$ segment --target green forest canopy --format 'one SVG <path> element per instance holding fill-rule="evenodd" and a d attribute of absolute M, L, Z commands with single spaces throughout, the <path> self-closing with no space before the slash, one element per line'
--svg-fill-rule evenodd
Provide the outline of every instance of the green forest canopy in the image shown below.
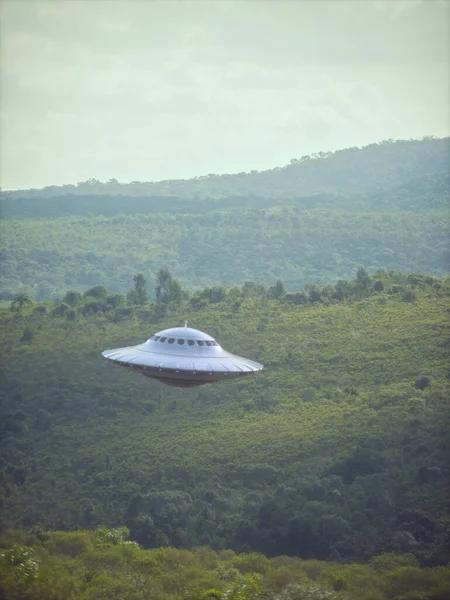
<path fill-rule="evenodd" d="M 9 531 L 0 538 L 0 596 L 9 600 L 110 600 L 115 597 L 130 600 L 273 600 L 370 600 L 408 599 L 447 600 L 450 587 L 450 569 L 444 567 L 420 568 L 412 555 L 399 556 L 391 553 L 376 556 L 367 565 L 330 563 L 313 560 L 304 560 L 282 556 L 270 559 L 260 554 L 236 554 L 230 550 L 215 552 L 205 547 L 188 550 L 169 548 L 146 550 L 127 540 L 129 531 L 124 527 L 113 529 L 100 528 L 94 531 L 60 532 L 46 532 L 38 528 L 27 534 Z"/>
<path fill-rule="evenodd" d="M 361 264 L 372 273 L 379 269 L 429 273 L 441 277 L 447 275 L 449 262 L 448 228 L 450 143 L 446 138 L 388 142 L 295 160 L 286 167 L 258 173 L 217 176 L 185 181 L 135 184 L 103 183 L 92 181 L 80 185 L 2 193 L 2 233 L 0 243 L 2 298 L 8 301 L 21 291 L 41 300 L 62 296 L 69 288 L 84 292 L 100 282 L 114 292 L 125 292 L 132 284 L 132 277 L 138 271 L 154 281 L 160 265 L 165 264 L 186 287 L 199 289 L 211 285 L 240 285 L 250 280 L 267 283 L 281 277 L 289 291 L 299 289 L 307 283 L 335 283 L 340 279 L 350 278 Z"/>
<path fill-rule="evenodd" d="M 13 600 L 122 597 L 164 600 L 259 599 L 444 600 L 450 596 L 448 515 L 449 447 L 448 359 L 449 335 L 448 222 L 450 139 L 394 140 L 291 160 L 291 165 L 266 171 L 162 182 L 102 183 L 95 179 L 80 184 L 0 193 L 2 212 L 0 248 L 2 299 L 12 302 L 0 310 L 3 341 L 0 350 L 0 397 L 2 409 L 0 596 Z M 99 356 L 102 349 L 141 342 L 157 331 L 185 320 L 208 332 L 231 351 L 263 362 L 266 370 L 247 381 L 216 384 L 197 390 L 173 390 L 109 364 Z"/>
<path fill-rule="evenodd" d="M 307 559 L 362 561 L 384 552 L 413 553 L 423 565 L 432 566 L 449 562 L 446 487 L 449 480 L 448 399 L 448 341 L 449 281 L 422 275 L 381 272 L 371 278 L 360 268 L 354 280 L 321 287 L 309 286 L 297 293 L 285 293 L 282 281 L 268 289 L 254 284 L 230 288 L 217 287 L 191 293 L 167 284 L 165 300 L 149 302 L 133 292 L 125 298 L 97 285 L 84 296 L 72 291 L 60 303 L 32 303 L 28 297 L 16 297 L 9 308 L 0 312 L 3 339 L 0 358 L 2 369 L 1 397 L 5 412 L 3 431 L 3 520 L 11 526 L 61 529 L 128 526 L 132 539 L 145 547 L 206 545 L 274 556 L 285 554 Z M 228 350 L 262 362 L 266 370 L 244 382 L 214 384 L 198 390 L 171 389 L 105 362 L 100 350 L 141 342 L 157 331 L 180 323 L 185 317 L 192 326 L 209 332 Z M 146 284 L 136 275 L 134 291 Z"/>

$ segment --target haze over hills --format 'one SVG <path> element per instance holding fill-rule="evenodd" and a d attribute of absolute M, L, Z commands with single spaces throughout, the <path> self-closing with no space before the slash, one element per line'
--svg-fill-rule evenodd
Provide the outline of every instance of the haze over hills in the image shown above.
<path fill-rule="evenodd" d="M 0 600 L 450 600 L 450 404 L 449 399 L 450 327 L 450 38 L 449 0 L 323 0 L 319 2 L 197 2 L 1 0 L 0 108 Z M 171 387 L 104 360 L 103 350 L 138 344 L 166 328 L 179 327 L 186 320 L 232 352 L 265 365 L 251 377 L 190 388 Z"/>
<path fill-rule="evenodd" d="M 3 225 L 1 248 L 3 298 L 8 299 L 21 290 L 39 299 L 49 298 L 71 289 L 82 291 L 100 282 L 112 290 L 122 292 L 130 287 L 134 273 L 141 272 L 151 281 L 161 266 L 167 266 L 182 283 L 192 288 L 214 284 L 240 285 L 249 279 L 269 283 L 280 276 L 289 290 L 300 289 L 305 283 L 335 281 L 350 277 L 361 264 L 373 272 L 379 269 L 428 272 L 438 276 L 447 275 L 449 262 L 448 230 L 450 138 L 391 141 L 301 158 L 282 168 L 234 175 L 212 175 L 189 180 L 122 184 L 112 180 L 104 184 L 93 179 L 77 185 L 7 192 L 1 194 Z"/>
<path fill-rule="evenodd" d="M 70 194 L 79 196 L 90 195 L 103 195 L 150 196 L 171 195 L 184 198 L 219 198 L 235 196 L 257 195 L 261 197 L 280 198 L 303 196 L 322 192 L 335 193 L 357 193 L 379 190 L 405 181 L 416 176 L 448 170 L 450 162 L 450 138 L 435 138 L 430 136 L 421 140 L 389 140 L 371 144 L 362 148 L 354 147 L 332 152 L 321 152 L 292 159 L 289 165 L 259 172 L 255 171 L 232 174 L 209 174 L 190 179 L 169 180 L 156 182 L 148 181 L 136 181 L 129 183 L 119 183 L 115 178 L 103 183 L 93 178 L 75 185 L 49 186 L 39 189 L 19 190 L 3 192 L 1 198 L 47 198 Z"/>

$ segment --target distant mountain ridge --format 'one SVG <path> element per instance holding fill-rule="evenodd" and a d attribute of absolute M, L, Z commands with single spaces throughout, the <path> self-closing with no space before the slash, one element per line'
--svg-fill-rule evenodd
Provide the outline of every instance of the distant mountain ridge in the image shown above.
<path fill-rule="evenodd" d="M 401 211 L 426 212 L 432 210 L 446 210 L 450 205 L 450 172 L 443 171 L 416 176 L 389 187 L 385 186 L 380 190 L 368 192 L 339 193 L 323 192 L 295 197 L 278 198 L 252 195 L 242 196 L 236 195 L 219 198 L 195 198 L 176 196 L 133 196 L 87 193 L 83 195 L 66 194 L 58 196 L 40 197 L 20 197 L 4 196 L 1 200 L 1 217 L 6 218 L 52 218 L 72 216 L 105 216 L 162 213 L 191 215 L 212 212 L 236 212 L 244 210 L 256 210 L 293 207 L 297 210 L 324 209 L 336 209 L 353 211 Z"/>
<path fill-rule="evenodd" d="M 389 140 L 368 145 L 361 148 L 355 147 L 332 152 L 321 152 L 292 160 L 289 165 L 259 172 L 255 171 L 221 175 L 211 174 L 190 179 L 169 180 L 156 182 L 143 182 L 119 183 L 115 178 L 103 183 L 95 179 L 73 185 L 49 186 L 39 189 L 5 191 L 0 194 L 0 198 L 46 198 L 65 195 L 77 195 L 174 196 L 188 198 L 217 198 L 253 195 L 276 198 L 294 197 L 320 193 L 344 193 L 380 190 L 384 185 L 395 185 L 414 177 L 431 173 L 448 171 L 450 160 L 450 137 L 440 138 L 427 137 L 421 140 Z"/>
<path fill-rule="evenodd" d="M 162 266 L 168 267 L 182 284 L 192 288 L 213 285 L 240 285 L 249 280 L 272 284 L 279 276 L 290 291 L 312 282 L 331 282 L 350 277 L 360 265 L 374 273 L 377 269 L 424 272 L 441 277 L 449 274 L 450 138 L 376 144 L 360 149 L 348 149 L 313 159 L 304 157 L 284 168 L 260 173 L 214 176 L 192 180 L 151 184 L 90 183 L 28 191 L 4 192 L 1 197 L 3 228 L 0 246 L 2 290 L 4 298 L 13 297 L 20 289 L 37 299 L 51 298 L 70 289 L 84 291 L 99 281 L 113 291 L 122 292 L 130 288 L 135 274 L 140 272 L 151 281 Z"/>

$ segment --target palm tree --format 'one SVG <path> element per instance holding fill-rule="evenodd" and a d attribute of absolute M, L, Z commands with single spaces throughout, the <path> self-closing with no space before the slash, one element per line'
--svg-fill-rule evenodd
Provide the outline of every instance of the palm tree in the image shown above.
<path fill-rule="evenodd" d="M 18 294 L 12 299 L 10 307 L 13 311 L 17 312 L 21 312 L 23 308 L 32 304 L 32 300 L 27 294 L 22 292 Z"/>

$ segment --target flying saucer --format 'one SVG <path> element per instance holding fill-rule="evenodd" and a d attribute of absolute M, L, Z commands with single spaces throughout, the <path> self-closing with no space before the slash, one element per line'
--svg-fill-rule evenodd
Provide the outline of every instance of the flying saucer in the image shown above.
<path fill-rule="evenodd" d="M 156 333 L 145 342 L 139 345 L 109 350 L 105 350 L 102 355 L 113 363 L 123 366 L 149 377 L 154 378 L 168 385 L 180 387 L 192 387 L 223 380 L 245 377 L 263 369 L 263 365 L 256 362 L 227 352 L 207 333 L 186 326 L 167 329 Z"/>

